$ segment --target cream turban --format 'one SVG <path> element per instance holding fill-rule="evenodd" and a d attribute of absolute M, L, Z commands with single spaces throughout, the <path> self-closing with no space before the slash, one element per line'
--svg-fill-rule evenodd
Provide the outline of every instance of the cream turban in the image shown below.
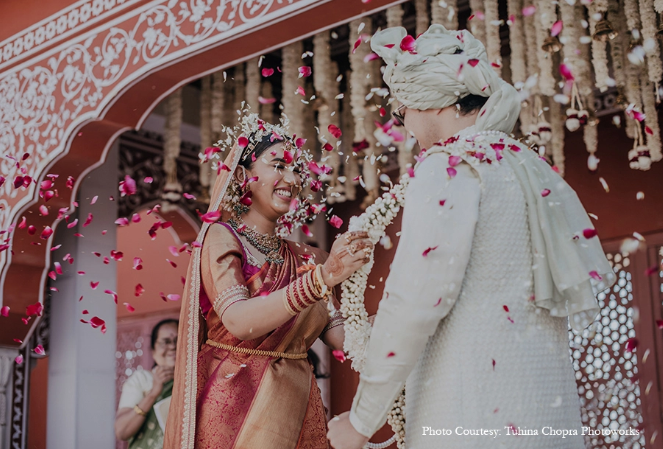
<path fill-rule="evenodd" d="M 408 32 L 402 27 L 389 28 L 378 32 L 371 38 L 371 49 L 387 63 L 383 78 L 397 100 L 409 108 L 421 110 L 440 109 L 453 105 L 461 98 L 471 94 L 490 97 L 479 113 L 476 123 L 477 130 L 497 130 L 510 133 L 519 117 L 520 109 L 520 98 L 515 88 L 500 78 L 495 72 L 487 59 L 484 45 L 466 30 L 450 31 L 438 24 L 434 24 L 415 41 L 415 46 L 412 51 L 402 50 L 401 45 Z M 462 53 L 455 54 L 460 49 Z"/>

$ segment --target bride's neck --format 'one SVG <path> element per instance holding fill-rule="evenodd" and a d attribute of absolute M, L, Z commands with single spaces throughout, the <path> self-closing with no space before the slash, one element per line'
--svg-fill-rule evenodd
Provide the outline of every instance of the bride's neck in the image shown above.
<path fill-rule="evenodd" d="M 263 215 L 253 207 L 251 207 L 248 212 L 241 217 L 242 221 L 250 228 L 262 234 L 273 235 L 275 234 L 276 222 L 271 220 Z"/>

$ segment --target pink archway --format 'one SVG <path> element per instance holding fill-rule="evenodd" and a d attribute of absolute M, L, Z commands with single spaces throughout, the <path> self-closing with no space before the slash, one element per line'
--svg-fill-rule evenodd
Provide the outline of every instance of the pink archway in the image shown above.
<path fill-rule="evenodd" d="M 205 1 L 202 8 L 194 9 L 185 2 L 168 1 L 134 2 L 116 2 L 107 14 L 97 11 L 98 24 L 86 30 L 81 21 L 95 2 L 80 2 L 6 41 L 0 66 L 10 67 L 0 78 L 0 149 L 16 161 L 6 158 L 2 161 L 4 173 L 10 173 L 0 191 L 0 231 L 19 224 L 23 217 L 36 231 L 30 235 L 27 226 L 10 233 L 10 249 L 0 252 L 0 283 L 3 305 L 10 306 L 10 317 L 5 321 L 6 331 L 0 334 L 0 345 L 14 346 L 13 338 L 24 339 L 32 331 L 19 320 L 27 305 L 43 299 L 51 238 L 44 230 L 56 226 L 58 211 L 71 212 L 79 179 L 102 161 L 110 143 L 124 130 L 140 127 L 150 110 L 171 91 L 189 81 L 306 37 L 336 25 L 387 7 L 400 1 L 376 0 L 366 3 L 355 0 L 277 0 Z M 40 197 L 40 184 L 48 174 L 58 174 L 52 190 L 58 194 L 46 203 Z M 18 60 L 25 50 L 34 56 L 24 61 Z M 44 216 L 38 208 L 46 204 L 49 214 Z M 54 47 L 50 41 L 61 38 L 62 42 Z M 26 187 L 16 187 L 21 181 L 22 176 Z"/>

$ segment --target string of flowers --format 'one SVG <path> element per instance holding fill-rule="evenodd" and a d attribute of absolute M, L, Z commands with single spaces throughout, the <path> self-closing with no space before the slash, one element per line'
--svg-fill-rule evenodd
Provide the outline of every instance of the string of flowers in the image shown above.
<path fill-rule="evenodd" d="M 365 351 L 371 334 L 371 326 L 368 322 L 368 314 L 364 305 L 364 295 L 367 285 L 368 276 L 375 261 L 371 260 L 342 283 L 341 311 L 346 320 L 344 326 L 345 335 L 344 350 L 352 361 L 352 369 L 362 373 L 365 363 Z M 401 177 L 401 181 L 395 185 L 381 196 L 358 217 L 352 217 L 348 226 L 349 231 L 366 231 L 372 243 L 377 244 L 384 234 L 386 228 L 394 219 L 405 202 L 405 192 L 410 179 L 410 175 L 406 174 Z M 405 398 L 402 392 L 388 416 L 388 420 L 394 431 L 399 449 L 404 449 L 405 445 L 404 420 L 404 411 Z"/>
<path fill-rule="evenodd" d="M 202 78 L 202 84 L 200 100 L 200 129 L 201 149 L 204 151 L 198 156 L 205 162 L 207 162 L 204 150 L 213 145 L 211 124 L 212 106 L 212 76 L 209 75 Z M 199 179 L 202 189 L 202 200 L 209 201 L 209 191 L 211 175 L 211 163 L 202 163 L 199 168 Z"/>
<path fill-rule="evenodd" d="M 352 150 L 355 133 L 355 120 L 351 105 L 351 95 L 343 95 L 342 106 L 343 112 L 341 117 L 342 121 L 342 128 L 344 131 L 341 137 L 342 141 L 344 174 L 343 183 L 344 187 L 345 197 L 337 198 L 337 202 L 341 202 L 345 199 L 352 201 L 356 199 L 356 188 L 360 172 L 358 162 L 358 158 Z M 346 79 L 351 79 L 351 75 L 350 71 L 346 71 L 344 75 Z"/>
<path fill-rule="evenodd" d="M 266 82 L 262 84 L 261 91 L 261 95 L 263 99 L 260 105 L 260 117 L 268 123 L 274 123 L 274 112 L 273 103 L 275 100 L 273 97 L 273 90 L 271 82 Z"/>
<path fill-rule="evenodd" d="M 551 99 L 549 102 L 549 110 L 551 134 L 551 140 L 550 144 L 552 152 L 552 156 L 553 164 L 560 176 L 564 176 L 565 170 L 564 137 L 565 135 L 563 113 L 561 104 Z"/>
<path fill-rule="evenodd" d="M 645 114 L 645 132 L 647 139 L 646 145 L 650 152 L 650 157 L 653 162 L 662 160 L 661 146 L 660 129 L 658 123 L 658 116 L 656 108 L 656 102 L 653 84 L 648 80 L 642 80 L 642 89 L 643 111 Z"/>
<path fill-rule="evenodd" d="M 329 181 L 329 194 L 327 202 L 331 204 L 335 202 L 336 197 L 341 194 L 337 191 L 343 187 L 338 182 L 338 174 L 341 164 L 339 149 L 340 142 L 331 135 L 329 131 L 330 125 L 339 128 L 338 102 L 336 98 L 338 94 L 338 88 L 333 75 L 338 73 L 338 68 L 331 58 L 330 47 L 330 33 L 326 31 L 316 35 L 313 40 L 313 60 L 314 86 L 317 97 L 314 104 L 318 113 L 317 117 L 319 130 L 317 137 L 322 147 L 323 159 L 332 169 Z"/>
<path fill-rule="evenodd" d="M 522 9 L 521 16 L 522 18 L 525 47 L 523 54 L 527 57 L 525 58 L 526 66 L 526 85 L 528 100 L 524 102 L 520 113 L 521 133 L 527 136 L 532 126 L 533 104 L 531 97 L 538 92 L 538 56 L 536 42 L 536 37 L 535 16 L 530 12 L 535 8 L 532 4 Z"/>
<path fill-rule="evenodd" d="M 552 60 L 552 55 L 543 49 L 544 43 L 550 34 L 551 28 L 556 19 L 555 5 L 549 0 L 537 0 L 536 5 L 536 38 L 537 54 L 539 70 L 539 90 L 543 95 L 550 96 L 555 95 L 555 86 L 552 71 L 553 67 Z"/>
<path fill-rule="evenodd" d="M 654 0 L 654 7 L 657 13 L 661 14 L 662 12 L 663 14 L 663 0 Z"/>
<path fill-rule="evenodd" d="M 606 91 L 610 84 L 609 69 L 608 71 L 607 45 L 606 41 L 596 38 L 592 40 L 592 62 L 594 70 L 596 87 L 602 92 Z M 595 35 L 597 22 L 603 18 L 608 6 L 607 0 L 595 0 L 588 6 L 589 14 L 590 35 Z"/>
<path fill-rule="evenodd" d="M 500 28 L 501 22 L 499 18 L 498 0 L 484 0 L 485 14 L 484 20 L 486 32 L 486 48 L 488 60 L 491 62 L 493 68 L 500 77 L 502 73 L 501 50 Z"/>
<path fill-rule="evenodd" d="M 180 130 L 182 122 L 182 89 L 178 89 L 167 97 L 165 106 L 166 112 L 166 117 L 164 135 L 164 148 L 163 165 L 166 181 L 162 195 L 163 202 L 160 209 L 165 213 L 174 209 L 173 205 L 181 199 L 182 187 L 177 178 L 177 165 L 176 160 L 180 153 L 180 147 L 181 143 Z"/>
<path fill-rule="evenodd" d="M 299 41 L 286 46 L 282 50 L 282 99 L 283 113 L 288 117 L 290 124 L 290 130 L 300 138 L 303 134 L 303 112 L 304 104 L 300 101 L 305 96 L 300 96 L 299 92 L 303 91 L 298 76 L 303 46 L 302 42 Z"/>
<path fill-rule="evenodd" d="M 663 72 L 663 66 L 661 61 L 659 44 L 657 38 L 657 28 L 656 23 L 657 19 L 655 10 L 653 0 L 639 0 L 640 15 L 642 26 L 643 46 L 646 52 L 648 72 L 649 79 L 655 86 L 658 90 Z"/>
<path fill-rule="evenodd" d="M 254 111 L 258 111 L 261 86 L 261 76 L 259 64 L 260 58 L 256 57 L 246 62 L 246 75 L 245 100 L 252 109 Z"/>
<path fill-rule="evenodd" d="M 638 30 L 640 29 L 640 24 L 639 9 L 638 0 L 624 0 L 623 3 L 624 14 L 626 18 L 626 24 L 629 31 Z"/>
<path fill-rule="evenodd" d="M 469 0 L 470 7 L 471 11 L 471 15 L 468 21 L 470 25 L 470 31 L 474 36 L 476 38 L 486 46 L 486 36 L 485 21 L 483 0 Z"/>
<path fill-rule="evenodd" d="M 422 34 L 424 32 L 428 29 L 429 25 L 428 9 L 427 0 L 415 0 L 415 29 L 416 35 Z"/>
<path fill-rule="evenodd" d="M 410 167 L 415 163 L 413 148 L 404 142 L 394 142 L 393 144 L 397 149 L 397 153 L 399 170 L 401 175 L 407 172 L 408 167 Z M 397 5 L 387 9 L 387 27 L 393 27 L 402 26 L 402 19 L 404 12 L 401 5 Z M 442 9 L 437 1 L 438 0 L 433 0 L 431 6 L 433 12 L 438 11 L 437 13 L 432 14 L 433 19 L 433 23 L 442 23 L 440 22 L 436 22 L 436 14 L 439 15 L 439 11 Z M 392 94 L 391 105 L 391 111 L 393 112 L 399 107 L 399 103 Z"/>
<path fill-rule="evenodd" d="M 440 24 L 449 30 L 458 30 L 457 4 L 457 0 L 431 0 L 431 22 L 435 24 Z"/>
<path fill-rule="evenodd" d="M 508 0 L 507 6 L 508 10 L 507 12 L 509 17 L 508 23 L 509 27 L 509 43 L 511 51 L 510 61 L 511 73 L 511 80 L 516 88 L 521 88 L 527 78 L 527 71 L 525 58 L 526 53 L 524 41 L 524 36 L 523 17 L 521 13 L 522 7 L 522 0 Z"/>

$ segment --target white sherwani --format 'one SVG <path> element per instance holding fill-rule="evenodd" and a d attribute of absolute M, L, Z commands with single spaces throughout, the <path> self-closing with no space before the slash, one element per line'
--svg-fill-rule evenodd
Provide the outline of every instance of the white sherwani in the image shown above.
<path fill-rule="evenodd" d="M 464 162 L 455 167 L 458 174 L 451 180 L 447 174 L 449 154 L 437 153 L 428 156 L 419 166 L 407 190 L 400 240 L 373 328 L 365 366 L 350 415 L 353 426 L 364 435 L 371 435 L 385 423 L 387 414 L 406 381 L 406 445 L 407 449 L 518 448 L 584 448 L 577 390 L 569 352 L 567 319 L 551 317 L 549 311 L 533 306 L 532 254 L 526 202 L 521 187 L 508 163 L 470 165 Z M 544 435 L 565 430 L 576 431 L 580 436 Z M 468 434 L 483 431 L 484 435 L 472 436 Z"/>

